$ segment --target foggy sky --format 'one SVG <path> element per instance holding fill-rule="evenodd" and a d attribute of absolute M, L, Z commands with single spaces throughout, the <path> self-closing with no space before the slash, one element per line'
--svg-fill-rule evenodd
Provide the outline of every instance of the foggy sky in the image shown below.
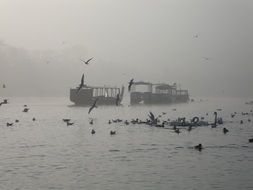
<path fill-rule="evenodd" d="M 79 84 L 82 73 L 85 73 L 85 81 L 92 85 L 125 85 L 131 79 L 155 82 L 180 83 L 182 88 L 189 89 L 190 94 L 194 96 L 232 96 L 253 97 L 253 1 L 249 0 L 0 0 L 0 84 L 6 83 L 7 89 L 0 89 L 0 96 L 6 95 L 15 96 L 23 95 L 38 96 L 67 96 L 70 88 Z M 95 57 L 89 66 L 83 64 L 79 59 L 87 59 L 91 57 Z"/>

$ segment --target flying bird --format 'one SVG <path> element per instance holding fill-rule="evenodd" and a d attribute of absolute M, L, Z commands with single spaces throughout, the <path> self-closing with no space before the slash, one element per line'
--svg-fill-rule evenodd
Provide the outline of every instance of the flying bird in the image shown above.
<path fill-rule="evenodd" d="M 203 57 L 203 59 L 206 61 L 208 61 L 212 58 L 207 57 Z"/>
<path fill-rule="evenodd" d="M 133 83 L 134 79 L 131 79 L 128 86 L 128 91 L 132 90 L 131 89 L 131 85 L 132 86 L 134 82 Z"/>
<path fill-rule="evenodd" d="M 81 89 L 84 85 L 84 75 L 83 73 L 81 80 L 81 82 L 76 92 L 77 95 Z"/>
<path fill-rule="evenodd" d="M 98 100 L 98 98 L 94 101 L 93 105 L 89 108 L 88 114 L 90 114 L 91 111 L 95 108 L 97 108 L 96 104 Z"/>
<path fill-rule="evenodd" d="M 91 58 L 86 61 L 85 61 L 81 59 L 79 59 L 87 65 L 89 64 L 89 63 L 93 58 L 94 57 Z"/>
<path fill-rule="evenodd" d="M 155 117 L 153 113 L 151 111 L 148 113 L 150 113 L 149 117 L 152 122 L 155 121 Z"/>

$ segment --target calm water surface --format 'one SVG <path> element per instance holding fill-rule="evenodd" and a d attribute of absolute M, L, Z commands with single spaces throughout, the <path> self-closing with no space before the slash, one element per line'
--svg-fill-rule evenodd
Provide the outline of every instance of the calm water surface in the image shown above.
<path fill-rule="evenodd" d="M 229 117 L 232 112 L 249 112 L 253 107 L 244 104 L 245 100 L 239 99 L 212 99 L 185 104 L 162 106 L 141 106 L 129 107 L 126 102 L 125 107 L 100 107 L 88 115 L 88 107 L 73 107 L 67 98 L 9 98 L 10 104 L 0 106 L 0 189 L 8 190 L 21 189 L 27 190 L 44 189 L 106 189 L 110 190 L 129 189 L 181 189 L 202 189 L 225 189 L 229 190 L 246 189 L 253 189 L 253 144 L 248 143 L 248 139 L 253 137 L 253 115 L 245 116 L 239 115 L 234 118 Z M 201 127 L 194 129 L 190 132 L 183 130 L 181 134 L 176 134 L 172 130 L 138 125 L 108 124 L 108 120 L 117 118 L 128 119 L 135 118 L 146 119 L 149 111 L 157 115 L 166 112 L 162 119 L 175 119 L 183 116 L 189 119 L 195 116 L 204 116 L 209 122 L 213 121 L 213 113 L 218 107 L 223 110 L 217 113 L 226 122 L 223 126 L 215 128 Z M 205 148 L 201 153 L 191 147 L 201 142 Z M 75 124 L 68 127 L 61 119 L 70 117 Z M 7 127 L 5 122 L 13 122 L 18 118 L 20 123 L 14 123 L 14 127 Z M 24 103 L 31 109 L 28 113 L 22 113 Z M 222 131 L 224 126 L 230 130 L 225 136 Z M 113 136 L 109 134 L 110 130 L 117 130 L 117 135 Z M 90 132 L 93 127 L 97 133 L 92 136 Z M 94 125 L 89 124 L 90 118 L 94 118 Z M 243 125 L 239 124 L 240 119 L 244 121 Z M 36 121 L 31 121 L 34 116 Z M 250 123 L 247 118 L 252 119 Z"/>

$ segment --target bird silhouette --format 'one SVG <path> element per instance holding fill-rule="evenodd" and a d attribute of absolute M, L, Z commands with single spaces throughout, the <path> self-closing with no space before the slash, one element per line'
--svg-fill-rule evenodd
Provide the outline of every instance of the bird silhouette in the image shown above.
<path fill-rule="evenodd" d="M 29 110 L 29 108 L 24 108 L 23 112 L 28 112 Z"/>
<path fill-rule="evenodd" d="M 6 126 L 13 126 L 13 123 L 8 123 L 7 121 Z"/>
<path fill-rule="evenodd" d="M 66 122 L 67 126 L 73 125 L 75 123 L 73 122 Z"/>
<path fill-rule="evenodd" d="M 7 85 L 3 84 L 3 88 L 6 88 L 6 86 Z"/>
<path fill-rule="evenodd" d="M 201 151 L 203 148 L 202 144 L 197 144 L 199 145 L 194 146 L 194 150 L 195 149 L 199 151 Z"/>
<path fill-rule="evenodd" d="M 86 61 L 85 61 L 81 59 L 79 59 L 87 65 L 89 64 L 89 63 L 93 58 L 94 57 L 91 58 Z"/>
<path fill-rule="evenodd" d="M 76 92 L 77 95 L 81 89 L 84 85 L 84 75 L 83 73 L 81 80 L 81 82 Z"/>
<path fill-rule="evenodd" d="M 90 114 L 91 111 L 95 108 L 97 108 L 96 104 L 98 100 L 98 98 L 94 101 L 93 105 L 89 108 L 88 114 Z"/>
<path fill-rule="evenodd" d="M 130 93 L 131 87 L 132 86 L 134 82 L 133 83 L 134 79 L 131 79 L 128 86 L 128 90 Z"/>

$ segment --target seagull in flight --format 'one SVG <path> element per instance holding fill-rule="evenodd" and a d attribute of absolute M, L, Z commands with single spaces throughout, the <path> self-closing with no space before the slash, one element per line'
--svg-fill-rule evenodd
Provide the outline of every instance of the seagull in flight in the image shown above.
<path fill-rule="evenodd" d="M 85 61 L 81 59 L 79 59 L 87 65 L 89 64 L 89 63 L 93 58 L 94 57 L 91 58 L 86 61 Z"/>
<path fill-rule="evenodd" d="M 80 90 L 84 85 L 84 75 L 83 73 L 81 80 L 81 82 L 76 92 L 76 94 L 78 94 Z"/>
<path fill-rule="evenodd" d="M 96 104 L 98 100 L 98 98 L 94 101 L 93 105 L 89 108 L 88 114 L 90 114 L 91 111 L 95 108 L 97 108 Z"/>
<path fill-rule="evenodd" d="M 155 117 L 153 113 L 150 111 L 149 110 L 150 115 L 149 116 L 150 119 L 153 123 L 155 121 Z"/>
<path fill-rule="evenodd" d="M 132 86 L 134 82 L 133 83 L 134 79 L 131 79 L 128 86 L 128 91 L 132 90 L 131 89 L 131 85 Z"/>

